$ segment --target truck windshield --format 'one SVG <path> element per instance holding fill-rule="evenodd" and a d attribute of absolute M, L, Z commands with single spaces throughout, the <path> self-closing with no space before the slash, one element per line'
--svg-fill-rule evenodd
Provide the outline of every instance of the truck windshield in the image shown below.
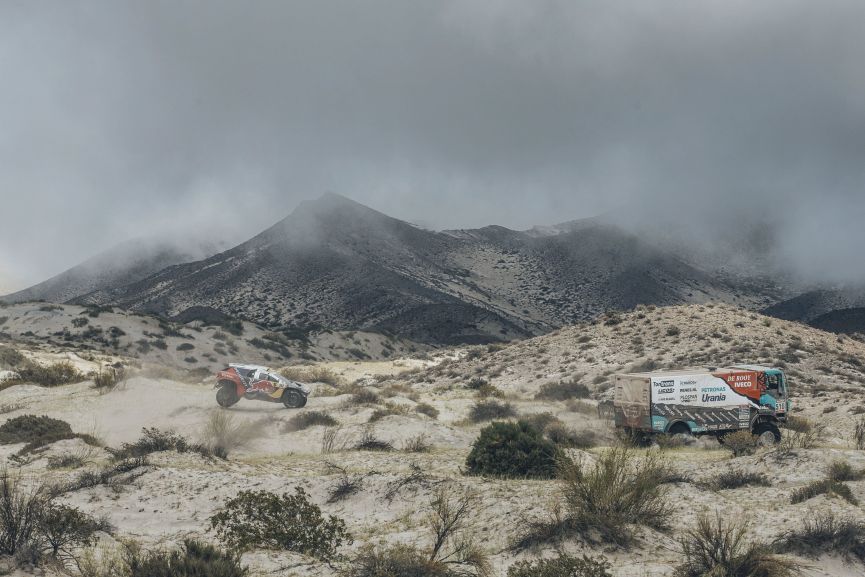
<path fill-rule="evenodd" d="M 766 373 L 766 379 L 767 389 L 777 391 L 781 390 L 781 384 L 782 376 L 779 374 L 774 374 Z"/>

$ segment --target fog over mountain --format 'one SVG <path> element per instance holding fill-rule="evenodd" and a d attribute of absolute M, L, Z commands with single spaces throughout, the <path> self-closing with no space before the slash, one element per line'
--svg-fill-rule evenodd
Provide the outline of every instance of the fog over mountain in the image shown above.
<path fill-rule="evenodd" d="M 821 4 L 802 0 L 679 2 L 450 2 L 258 2 L 254 5 L 217 1 L 122 3 L 93 0 L 84 2 L 5 2 L 0 5 L 0 197 L 4 216 L 0 234 L 0 271 L 11 271 L 18 288 L 39 282 L 123 241 L 191 230 L 214 230 L 239 242 L 274 224 L 301 201 L 333 190 L 395 217 L 436 229 L 476 228 L 493 223 L 519 229 L 629 210 L 635 231 L 685 238 L 679 245 L 715 245 L 772 241 L 765 262 L 805 281 L 853 282 L 865 277 L 863 161 L 865 146 L 864 3 L 849 0 Z"/>

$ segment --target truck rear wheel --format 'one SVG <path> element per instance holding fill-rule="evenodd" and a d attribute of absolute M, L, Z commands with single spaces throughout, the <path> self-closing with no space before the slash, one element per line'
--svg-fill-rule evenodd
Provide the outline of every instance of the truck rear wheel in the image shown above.
<path fill-rule="evenodd" d="M 668 434 L 673 435 L 684 435 L 691 436 L 692 434 L 690 429 L 688 425 L 684 423 L 680 422 L 675 424 L 668 430 Z"/>
<path fill-rule="evenodd" d="M 757 441 L 758 445 L 765 446 L 777 444 L 781 439 L 781 433 L 778 427 L 773 423 L 767 422 L 763 422 L 756 425 L 753 430 L 753 434 L 757 437 Z"/>

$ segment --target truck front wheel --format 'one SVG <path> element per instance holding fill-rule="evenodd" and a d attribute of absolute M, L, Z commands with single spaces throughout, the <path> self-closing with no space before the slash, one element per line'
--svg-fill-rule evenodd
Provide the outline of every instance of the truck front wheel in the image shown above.
<path fill-rule="evenodd" d="M 754 428 L 753 433 L 757 438 L 758 445 L 765 446 L 772 445 L 781 441 L 781 433 L 778 427 L 774 423 L 768 422 L 764 422 L 757 424 Z"/>

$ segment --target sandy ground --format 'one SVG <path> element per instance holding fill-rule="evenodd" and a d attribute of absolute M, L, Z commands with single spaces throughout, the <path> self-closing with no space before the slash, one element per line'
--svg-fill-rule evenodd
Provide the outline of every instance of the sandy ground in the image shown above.
<path fill-rule="evenodd" d="M 549 412 L 577 431 L 596 431 L 601 447 L 571 453 L 576 458 L 594 459 L 614 439 L 610 423 L 597 418 L 592 398 L 579 405 L 533 399 L 546 382 L 576 378 L 590 385 L 596 398 L 606 398 L 606 375 L 648 357 L 669 366 L 681 355 L 709 354 L 719 359 L 735 353 L 752 362 L 784 361 L 795 390 L 797 412 L 829 427 L 818 448 L 798 451 L 782 459 L 769 449 L 734 459 L 711 438 L 663 452 L 677 470 L 694 481 L 667 485 L 667 499 L 675 512 L 669 532 L 639 529 L 636 546 L 624 550 L 572 540 L 563 545 L 571 553 L 607 554 L 618 577 L 666 577 L 681 560 L 678 538 L 692 525 L 698 512 L 720 512 L 723 516 L 752 519 L 753 537 L 769 541 L 825 510 L 865 521 L 861 507 L 825 495 L 792 505 L 789 496 L 796 489 L 824 477 L 830 462 L 843 459 L 856 468 L 865 468 L 865 452 L 852 448 L 852 432 L 862 400 L 857 358 L 865 363 L 865 344 L 788 323 L 771 321 L 727 307 L 714 309 L 694 306 L 634 312 L 615 325 L 586 325 L 503 347 L 476 347 L 451 351 L 423 360 L 406 358 L 377 362 L 336 361 L 320 363 L 346 382 L 376 390 L 383 400 L 375 405 L 356 405 L 348 392 L 318 382 L 305 409 L 289 410 L 279 405 L 244 400 L 227 411 L 236 424 L 249 424 L 248 442 L 231 450 L 228 460 L 206 459 L 194 453 L 154 453 L 148 471 L 132 483 L 115 489 L 103 486 L 72 492 L 63 498 L 91 514 L 108 516 L 119 536 L 134 537 L 151 546 L 175 544 L 189 534 L 211 539 L 206 520 L 241 488 L 286 491 L 302 485 L 325 512 L 344 518 L 355 539 L 347 554 L 367 543 L 390 542 L 429 543 L 424 523 L 433 489 L 445 482 L 476 494 L 479 501 L 469 527 L 501 576 L 515 560 L 553 554 L 551 546 L 516 555 L 507 549 L 526 519 L 545 517 L 559 498 L 559 481 L 489 479 L 465 476 L 460 469 L 482 425 L 465 422 L 469 409 L 478 399 L 464 384 L 472 377 L 482 377 L 502 390 L 521 416 Z M 144 426 L 172 430 L 196 442 L 217 407 L 212 384 L 192 384 L 138 374 L 105 394 L 93 389 L 91 381 L 49 389 L 24 384 L 0 391 L 1 421 L 22 414 L 43 414 L 68 421 L 76 432 L 95 434 L 109 448 L 138 439 Z M 19 469 L 23 475 L 43 481 L 63 481 L 76 475 L 78 470 L 46 468 L 49 455 L 85 454 L 90 469 L 107 462 L 108 453 L 73 440 L 56 443 Z M 336 575 L 332 567 L 292 553 L 254 552 L 243 556 L 253 575 Z M 292 432 L 285 424 L 304 411 L 325 411 L 339 422 L 335 452 L 322 454 L 323 426 Z M 803 576 L 865 576 L 863 565 L 828 555 L 817 560 L 794 557 Z M 772 486 L 710 491 L 698 483 L 730 468 L 766 474 Z M 328 497 L 342 472 L 361 479 L 361 490 L 344 500 L 328 504 Z M 393 452 L 356 451 L 351 448 L 366 430 L 397 447 Z M 429 454 L 400 451 L 407 440 L 422 434 L 433 447 Z M 424 480 L 395 489 L 415 466 L 424 472 Z M 437 420 L 415 412 L 418 403 L 428 403 L 440 411 Z M 848 482 L 855 497 L 865 503 L 865 481 Z M 389 406 L 397 412 L 369 424 L 373 411 Z M 0 457 L 7 462 L 21 445 L 0 446 Z M 681 327 L 679 335 L 667 336 L 667 324 Z M 796 361 L 789 356 L 790 342 L 797 343 Z M 719 333 L 704 346 L 703 336 Z M 73 362 L 89 363 L 82 354 Z"/>

